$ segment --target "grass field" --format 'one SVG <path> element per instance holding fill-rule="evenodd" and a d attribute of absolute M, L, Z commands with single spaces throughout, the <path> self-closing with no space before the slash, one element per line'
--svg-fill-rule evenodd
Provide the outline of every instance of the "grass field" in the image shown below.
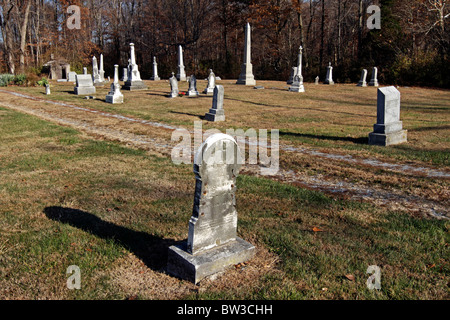
<path fill-rule="evenodd" d="M 236 266 L 214 281 L 205 279 L 198 286 L 165 274 L 167 247 L 186 238 L 193 203 L 194 179 L 191 165 L 176 165 L 166 156 L 90 135 L 80 128 L 62 126 L 0 106 L 0 299 L 449 299 L 449 220 L 431 218 L 406 211 L 307 188 L 301 185 L 245 172 L 237 178 L 238 235 L 257 246 L 257 256 L 245 265 Z M 376 119 L 376 89 L 345 85 L 317 86 L 306 84 L 306 94 L 287 93 L 284 82 L 261 82 L 265 89 L 259 90 L 233 85 L 232 81 L 224 80 L 226 122 L 213 124 L 203 121 L 203 129 L 217 128 L 223 131 L 228 128 L 280 129 L 280 142 L 289 146 L 314 148 L 325 152 L 380 159 L 387 162 L 428 166 L 444 171 L 449 169 L 450 133 L 450 91 L 401 87 L 403 127 L 408 130 L 408 144 L 386 148 L 367 146 L 367 137 Z M 211 107 L 211 97 L 168 99 L 169 85 L 163 81 L 156 83 L 148 82 L 150 90 L 136 93 L 124 92 L 126 104 L 112 105 L 103 102 L 108 88 L 98 89 L 97 100 L 85 100 L 70 93 L 72 86 L 53 83 L 52 96 L 46 97 L 42 88 L 11 87 L 6 89 L 79 106 L 191 129 Z M 448 205 L 449 180 L 395 172 L 358 164 L 345 163 L 283 151 L 279 166 L 310 176 L 378 186 L 384 190 L 417 196 Z M 171 131 L 111 120 L 100 120 L 92 116 L 91 123 L 170 141 Z M 74 118 L 81 114 L 54 105 L 1 95 L 4 103 L 21 104 Z M 366 271 L 372 264 L 381 268 L 381 290 L 370 291 L 365 284 L 369 276 Z M 69 290 L 66 284 L 70 264 L 81 268 L 82 290 Z M 198 81 L 199 92 L 207 82 Z M 184 82 L 179 89 L 188 90 Z"/>

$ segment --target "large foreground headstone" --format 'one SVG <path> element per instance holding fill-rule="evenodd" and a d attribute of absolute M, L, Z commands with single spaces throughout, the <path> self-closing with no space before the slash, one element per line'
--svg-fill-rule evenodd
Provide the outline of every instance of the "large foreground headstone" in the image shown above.
<path fill-rule="evenodd" d="M 391 86 L 378 89 L 377 104 L 377 122 L 374 126 L 374 131 L 369 134 L 369 145 L 375 145 L 388 146 L 403 143 L 407 141 L 407 131 L 402 129 L 402 121 L 400 121 L 400 92 L 395 87 Z"/>
<path fill-rule="evenodd" d="M 207 138 L 195 154 L 194 171 L 196 177 L 195 196 L 194 200 L 193 213 L 189 222 L 188 239 L 180 244 L 169 247 L 167 270 L 170 274 L 196 283 L 207 277 L 224 271 L 227 267 L 244 262 L 252 258 L 255 253 L 255 247 L 251 244 L 237 236 L 237 214 L 235 203 L 236 180 L 241 164 L 241 157 L 239 148 L 235 140 L 229 135 L 218 133 Z"/>
<path fill-rule="evenodd" d="M 367 84 L 366 80 L 367 76 L 367 70 L 365 69 L 363 69 L 361 76 L 361 78 L 358 84 L 356 85 L 359 87 L 367 87 Z"/>
<path fill-rule="evenodd" d="M 225 115 L 223 107 L 224 93 L 224 89 L 222 85 L 217 85 L 214 89 L 213 98 L 213 102 L 212 107 L 209 111 L 209 112 L 205 114 L 205 120 L 210 121 L 216 122 L 217 121 L 225 121 Z"/>
<path fill-rule="evenodd" d="M 144 83 L 141 78 L 140 74 L 136 60 L 134 44 L 130 42 L 130 56 L 129 63 L 127 69 L 127 79 L 124 84 L 123 89 L 132 91 L 137 90 L 144 90 L 149 88 L 144 84 Z"/>
<path fill-rule="evenodd" d="M 90 74 L 86 74 L 80 75 L 76 74 L 76 86 L 74 89 L 74 93 L 77 95 L 87 95 L 94 94 L 96 93 L 96 89 L 94 86 L 92 77 Z"/>
<path fill-rule="evenodd" d="M 106 102 L 109 103 L 115 104 L 122 103 L 124 102 L 123 98 L 123 94 L 120 92 L 119 75 L 119 67 L 118 65 L 114 65 L 115 70 L 114 71 L 114 80 L 111 86 L 110 92 L 106 96 Z"/>
<path fill-rule="evenodd" d="M 244 57 L 244 61 L 241 67 L 241 72 L 238 81 L 235 83 L 239 84 L 248 85 L 254 86 L 256 83 L 255 78 L 254 80 L 253 70 L 251 62 L 251 30 L 250 25 L 251 24 L 247 23 L 245 29 L 245 38 Z"/>

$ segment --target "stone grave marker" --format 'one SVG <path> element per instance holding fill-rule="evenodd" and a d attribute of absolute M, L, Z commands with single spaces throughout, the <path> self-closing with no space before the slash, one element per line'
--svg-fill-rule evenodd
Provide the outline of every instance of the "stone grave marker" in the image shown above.
<path fill-rule="evenodd" d="M 190 97 L 194 97 L 199 95 L 199 93 L 197 90 L 197 81 L 195 76 L 193 75 L 192 74 L 189 78 L 189 87 L 188 91 L 186 95 Z"/>
<path fill-rule="evenodd" d="M 214 89 L 212 108 L 210 109 L 208 113 L 205 114 L 205 120 L 214 122 L 219 121 L 225 121 L 225 115 L 223 107 L 224 93 L 224 89 L 222 85 L 216 85 Z"/>
<path fill-rule="evenodd" d="M 303 83 L 303 77 L 299 75 L 296 75 L 292 84 L 289 88 L 289 91 L 294 92 L 305 92 L 304 86 Z"/>
<path fill-rule="evenodd" d="M 178 81 L 186 81 L 186 76 L 184 63 L 183 58 L 183 50 L 181 45 L 179 45 L 178 50 L 178 64 L 177 75 L 176 77 Z"/>
<path fill-rule="evenodd" d="M 119 76 L 119 67 L 118 65 L 114 65 L 114 80 L 111 86 L 110 92 L 106 95 L 106 102 L 114 104 L 123 103 L 123 95 L 120 91 Z"/>
<path fill-rule="evenodd" d="M 157 81 L 161 80 L 159 76 L 158 75 L 158 71 L 157 66 L 156 57 L 153 57 L 153 75 L 150 80 Z"/>
<path fill-rule="evenodd" d="M 358 84 L 356 85 L 359 87 L 367 87 L 367 84 L 366 80 L 367 76 L 367 70 L 365 69 L 363 69 L 361 76 L 361 78 Z"/>
<path fill-rule="evenodd" d="M 334 85 L 333 76 L 333 72 L 332 74 L 333 67 L 331 66 L 331 62 L 330 62 L 328 67 L 327 68 L 327 73 L 326 78 L 324 82 L 324 84 L 333 85 Z"/>
<path fill-rule="evenodd" d="M 407 141 L 407 131 L 402 129 L 402 121 L 400 121 L 400 92 L 395 87 L 391 86 L 378 89 L 377 98 L 377 122 L 374 126 L 374 131 L 369 134 L 369 145 L 377 145 L 386 146 L 399 144 Z"/>
<path fill-rule="evenodd" d="M 245 27 L 245 36 L 244 57 L 244 61 L 241 67 L 241 72 L 239 78 L 236 83 L 237 84 L 249 85 L 253 86 L 257 84 L 254 78 L 252 65 L 251 60 L 251 28 L 248 22 Z"/>
<path fill-rule="evenodd" d="M 371 79 L 369 83 L 369 87 L 370 86 L 378 87 L 379 85 L 377 77 L 378 71 L 377 67 L 374 67 L 372 71 L 372 75 Z"/>
<path fill-rule="evenodd" d="M 80 75 L 76 74 L 76 86 L 74 89 L 74 93 L 77 95 L 89 95 L 94 94 L 96 93 L 96 89 L 93 83 L 92 77 L 90 74 L 86 74 Z"/>
<path fill-rule="evenodd" d="M 171 91 L 169 95 L 170 98 L 173 98 L 178 97 L 179 93 L 177 77 L 176 79 L 174 72 L 172 72 L 172 76 L 173 77 L 169 78 L 169 82 L 171 87 Z"/>
<path fill-rule="evenodd" d="M 237 212 L 235 204 L 236 180 L 241 166 L 242 158 L 236 141 L 230 136 L 219 132 L 208 137 L 196 152 L 194 163 L 194 171 L 196 178 L 195 194 L 193 212 L 189 224 L 188 239 L 182 243 L 169 247 L 168 254 L 167 272 L 177 277 L 197 283 L 205 278 L 224 271 L 229 267 L 247 261 L 255 255 L 255 247 L 251 244 L 237 236 Z"/>
<path fill-rule="evenodd" d="M 123 89 L 124 90 L 128 90 L 132 91 L 139 90 L 144 90 L 149 88 L 144 84 L 144 83 L 141 78 L 138 66 L 136 63 L 135 48 L 133 43 L 130 43 L 130 56 L 129 63 L 127 69 L 127 79 L 124 84 Z"/>
<path fill-rule="evenodd" d="M 50 95 L 51 93 L 50 86 L 51 85 L 47 84 L 45 86 L 46 91 L 45 92 L 46 95 Z"/>
<path fill-rule="evenodd" d="M 292 84 L 294 80 L 294 78 L 297 73 L 297 67 L 292 67 L 292 70 L 289 78 L 287 82 L 287 84 Z"/>
<path fill-rule="evenodd" d="M 68 73 L 68 80 L 66 81 L 71 82 L 75 83 L 76 81 L 76 72 L 72 71 Z"/>
<path fill-rule="evenodd" d="M 203 92 L 204 94 L 211 95 L 214 93 L 215 87 L 215 81 L 216 79 L 215 74 L 214 74 L 212 69 L 210 69 L 210 73 L 209 73 L 207 86 Z"/>
<path fill-rule="evenodd" d="M 315 79 L 315 85 L 319 85 L 319 77 L 318 75 Z"/>

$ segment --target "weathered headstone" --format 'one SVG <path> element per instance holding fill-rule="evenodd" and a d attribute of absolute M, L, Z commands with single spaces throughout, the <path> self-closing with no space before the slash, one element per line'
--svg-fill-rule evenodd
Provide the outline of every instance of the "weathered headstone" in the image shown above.
<path fill-rule="evenodd" d="M 68 80 L 66 81 L 71 82 L 76 82 L 76 72 L 71 71 L 71 72 L 68 73 Z"/>
<path fill-rule="evenodd" d="M 111 83 L 110 91 L 106 96 L 106 102 L 114 104 L 123 103 L 123 95 L 120 91 L 119 76 L 119 67 L 118 65 L 114 65 L 114 80 L 112 84 Z"/>
<path fill-rule="evenodd" d="M 150 80 L 157 81 L 161 80 L 159 76 L 158 75 L 158 71 L 157 66 L 156 57 L 153 57 L 153 75 Z"/>
<path fill-rule="evenodd" d="M 369 145 L 375 145 L 388 146 L 403 143 L 407 141 L 407 131 L 402 129 L 402 121 L 400 121 L 400 92 L 395 87 L 391 86 L 378 89 L 377 98 L 377 122 L 374 126 L 374 131 L 369 134 Z"/>
<path fill-rule="evenodd" d="M 104 81 L 102 81 L 100 76 L 98 66 L 97 59 L 95 56 L 92 58 L 93 74 L 92 74 L 94 86 L 102 86 L 104 85 Z"/>
<path fill-rule="evenodd" d="M 144 90 L 149 88 L 144 84 L 144 83 L 141 78 L 138 66 L 136 63 L 135 48 L 133 43 L 130 43 L 130 57 L 128 66 L 127 71 L 127 80 L 126 80 L 122 89 L 125 90 L 135 91 L 136 90 Z"/>
<path fill-rule="evenodd" d="M 87 67 L 83 67 L 83 74 L 85 75 L 89 74 L 88 73 Z"/>
<path fill-rule="evenodd" d="M 365 69 L 363 69 L 361 76 L 361 78 L 358 84 L 357 85 L 357 86 L 362 87 L 367 87 L 367 81 L 366 83 L 367 74 L 367 70 Z"/>
<path fill-rule="evenodd" d="M 128 80 L 128 74 L 127 76 L 128 70 L 127 68 L 123 68 L 123 75 L 121 81 L 125 81 L 124 82 Z"/>
<path fill-rule="evenodd" d="M 327 68 L 327 73 L 326 78 L 324 82 L 324 84 L 333 85 L 334 85 L 333 76 L 333 72 L 332 74 L 333 67 L 331 66 L 331 62 L 330 62 L 328 67 Z"/>
<path fill-rule="evenodd" d="M 104 63 L 103 54 L 100 54 L 100 60 L 99 77 L 101 82 L 104 83 L 106 82 L 105 79 Z"/>
<path fill-rule="evenodd" d="M 46 93 L 45 91 L 46 95 L 50 95 L 51 94 L 50 85 L 48 84 L 45 85 Z"/>
<path fill-rule="evenodd" d="M 255 247 L 251 244 L 237 236 L 237 211 L 235 205 L 236 179 L 241 165 L 241 157 L 239 148 L 235 140 L 229 135 L 219 133 L 209 136 L 196 152 L 194 163 L 194 172 L 196 176 L 195 196 L 192 216 L 189 223 L 188 240 L 170 247 L 168 253 L 167 270 L 169 274 L 197 283 L 207 277 L 224 271 L 229 267 L 247 261 L 255 255 Z"/>
<path fill-rule="evenodd" d="M 377 67 L 374 67 L 372 72 L 372 76 L 370 82 L 369 81 L 369 86 L 373 86 L 378 87 L 379 85 L 377 77 L 378 71 Z"/>
<path fill-rule="evenodd" d="M 214 122 L 221 121 L 225 121 L 225 115 L 223 107 L 224 93 L 224 89 L 222 85 L 216 85 L 214 89 L 212 108 L 210 109 L 208 113 L 205 114 L 205 120 Z"/>
<path fill-rule="evenodd" d="M 177 75 L 176 77 L 178 81 L 186 81 L 186 77 L 185 68 L 183 60 L 183 50 L 181 45 L 179 45 L 178 50 L 178 64 Z"/>
<path fill-rule="evenodd" d="M 294 80 L 294 78 L 297 73 L 297 67 L 292 67 L 292 70 L 289 78 L 287 82 L 287 84 L 292 84 Z"/>
<path fill-rule="evenodd" d="M 178 97 L 179 93 L 178 84 L 177 78 L 176 78 L 174 73 L 172 71 L 172 76 L 173 77 L 169 78 L 169 82 L 171 86 L 171 91 L 169 95 L 170 98 L 173 98 Z"/>
<path fill-rule="evenodd" d="M 193 75 L 192 74 L 189 78 L 189 87 L 188 91 L 186 95 L 191 97 L 200 95 L 199 94 L 199 92 L 197 90 L 197 81 L 195 76 Z"/>
<path fill-rule="evenodd" d="M 292 84 L 289 89 L 289 91 L 294 92 L 305 92 L 304 86 L 303 84 L 303 80 L 301 76 L 300 75 L 296 75 Z"/>
<path fill-rule="evenodd" d="M 244 57 L 244 61 L 241 67 L 241 72 L 239 78 L 236 83 L 239 84 L 255 86 L 256 82 L 254 78 L 252 65 L 251 62 L 251 28 L 249 23 L 247 23 L 245 29 L 245 38 Z"/>
<path fill-rule="evenodd" d="M 96 93 L 96 89 L 93 83 L 92 77 L 90 74 L 86 74 L 80 75 L 76 74 L 76 86 L 74 89 L 74 93 L 77 95 L 87 95 L 94 94 Z"/>
<path fill-rule="evenodd" d="M 215 87 L 215 81 L 216 79 L 215 74 L 214 74 L 212 69 L 210 69 L 210 73 L 208 77 L 208 81 L 207 86 L 203 92 L 204 94 L 211 95 L 214 93 Z"/>
<path fill-rule="evenodd" d="M 319 77 L 318 75 L 315 79 L 315 85 L 319 85 Z"/>

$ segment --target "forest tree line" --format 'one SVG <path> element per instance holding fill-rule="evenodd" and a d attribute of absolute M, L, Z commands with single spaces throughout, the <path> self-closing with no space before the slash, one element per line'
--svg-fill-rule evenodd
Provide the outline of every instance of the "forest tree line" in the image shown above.
<path fill-rule="evenodd" d="M 450 18 L 449 3 L 445 0 L 85 0 L 0 0 L 1 51 L 0 66 L 2 73 L 21 74 L 39 74 L 51 55 L 66 59 L 74 70 L 81 74 L 83 66 L 91 66 L 93 56 L 104 55 L 106 74 L 111 76 L 114 63 L 126 68 L 129 57 L 129 43 L 135 43 L 138 64 L 143 79 L 149 79 L 152 74 L 153 55 L 157 58 L 159 75 L 167 79 L 177 68 L 177 45 L 183 46 L 186 75 L 195 74 L 197 78 L 206 77 L 209 69 L 213 69 L 216 75 L 226 79 L 236 79 L 239 75 L 243 52 L 245 23 L 250 22 L 252 29 L 252 61 L 255 78 L 259 80 L 287 80 L 292 67 L 296 66 L 299 47 L 303 46 L 303 75 L 306 81 L 312 81 L 318 75 L 322 81 L 330 61 L 334 68 L 334 80 L 339 83 L 357 82 L 363 68 L 379 67 L 379 82 L 386 84 L 450 87 L 449 49 L 450 39 L 448 25 Z M 366 24 L 371 15 L 366 8 L 374 4 L 381 8 L 381 29 L 369 29 Z M 72 16 L 66 9 L 73 4 L 80 7 L 80 29 L 68 29 L 67 20 Z"/>

